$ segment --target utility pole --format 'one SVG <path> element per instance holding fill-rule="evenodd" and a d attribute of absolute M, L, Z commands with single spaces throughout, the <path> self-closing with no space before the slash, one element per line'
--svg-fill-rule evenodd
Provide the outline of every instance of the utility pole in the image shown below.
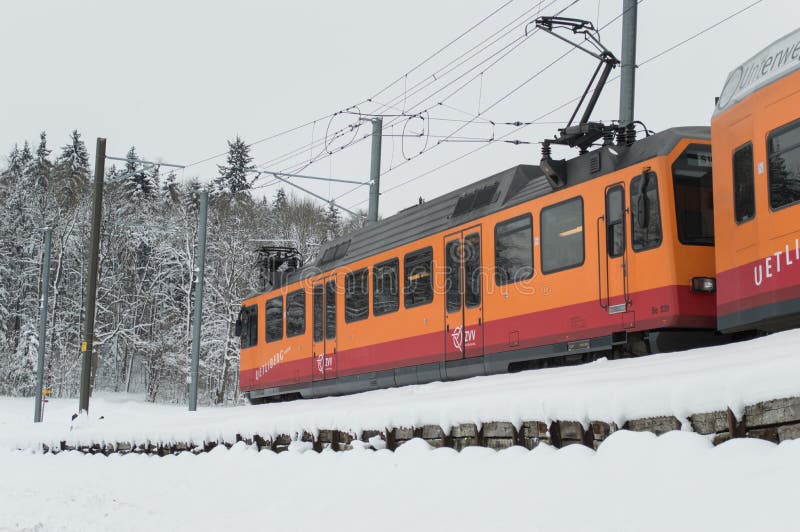
<path fill-rule="evenodd" d="M 94 193 L 91 233 L 90 254 L 88 269 L 86 297 L 86 305 L 83 340 L 81 345 L 82 359 L 80 390 L 79 411 L 88 413 L 91 390 L 91 374 L 92 370 L 95 309 L 101 219 L 102 215 L 102 203 L 106 142 L 106 138 L 97 138 L 96 147 Z"/>
<path fill-rule="evenodd" d="M 380 188 L 381 153 L 382 137 L 382 117 L 377 117 L 372 120 L 372 142 L 371 157 L 370 180 L 369 203 L 368 214 L 367 223 L 375 223 L 378 219 L 378 212 Z"/>
<path fill-rule="evenodd" d="M 623 0 L 623 15 L 621 61 L 621 76 L 619 124 L 622 128 L 634 121 L 635 81 L 637 27 L 637 0 Z"/>
<path fill-rule="evenodd" d="M 41 284 L 40 311 L 40 318 L 38 342 L 37 381 L 35 404 L 35 410 L 34 423 L 42 422 L 42 398 L 44 374 L 44 361 L 46 338 L 46 328 L 49 290 L 49 278 L 51 247 L 52 228 L 45 228 L 44 233 L 44 247 L 42 259 Z"/>
<path fill-rule="evenodd" d="M 189 411 L 197 411 L 197 399 L 199 356 L 201 329 L 202 304 L 204 281 L 204 271 L 206 240 L 207 208 L 208 194 L 207 190 L 200 190 L 200 206 L 198 232 L 197 276 L 195 290 L 195 301 L 192 331 L 192 345 L 191 376 L 189 396 Z"/>

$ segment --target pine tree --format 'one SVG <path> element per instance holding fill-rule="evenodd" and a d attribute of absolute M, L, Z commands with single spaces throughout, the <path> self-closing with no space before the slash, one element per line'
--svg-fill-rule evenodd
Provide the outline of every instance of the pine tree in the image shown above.
<path fill-rule="evenodd" d="M 70 172 L 70 174 L 83 180 L 88 181 L 89 169 L 89 155 L 84 142 L 81 138 L 80 133 L 74 129 L 70 136 L 70 143 L 62 147 L 62 151 L 57 160 L 57 164 Z"/>
<path fill-rule="evenodd" d="M 60 193 L 73 200 L 77 198 L 81 190 L 85 189 L 88 184 L 90 168 L 88 151 L 78 131 L 74 129 L 70 136 L 70 142 L 61 148 L 61 152 L 55 163 L 55 171 L 57 182 L 57 188 Z"/>
<path fill-rule="evenodd" d="M 342 235 L 342 230 L 340 217 L 338 208 L 331 201 L 327 207 L 325 217 L 325 224 L 328 240 L 332 240 Z"/>
<path fill-rule="evenodd" d="M 3 184 L 7 186 L 13 185 L 21 177 L 23 169 L 22 165 L 20 163 L 20 151 L 18 145 L 15 143 L 7 159 L 8 163 L 7 169 L 1 174 Z"/>
<path fill-rule="evenodd" d="M 140 166 L 139 158 L 135 150 L 135 146 L 132 146 L 126 156 L 125 173 L 127 186 L 132 195 L 139 198 L 146 198 L 151 196 L 157 188 L 153 173 L 139 168 Z M 157 177 L 157 168 L 154 173 Z"/>
<path fill-rule="evenodd" d="M 40 134 L 40 142 L 37 148 L 33 163 L 34 167 L 34 176 L 38 185 L 43 188 L 47 188 L 50 181 L 53 165 L 49 158 L 51 151 L 47 146 L 46 132 L 42 131 Z"/>
<path fill-rule="evenodd" d="M 177 182 L 177 176 L 174 171 L 170 171 L 161 187 L 162 196 L 164 201 L 175 204 L 179 202 L 180 197 L 179 186 Z"/>
<path fill-rule="evenodd" d="M 281 211 L 285 211 L 288 205 L 287 195 L 283 188 L 279 188 L 276 194 L 275 199 L 273 203 L 273 209 Z"/>
<path fill-rule="evenodd" d="M 218 165 L 219 172 L 219 176 L 215 181 L 216 186 L 219 191 L 233 194 L 250 189 L 251 187 L 247 180 L 247 173 L 255 169 L 255 166 L 251 164 L 253 159 L 249 153 L 249 146 L 237 135 L 234 141 L 228 141 L 229 151 L 227 161 L 227 165 Z"/>

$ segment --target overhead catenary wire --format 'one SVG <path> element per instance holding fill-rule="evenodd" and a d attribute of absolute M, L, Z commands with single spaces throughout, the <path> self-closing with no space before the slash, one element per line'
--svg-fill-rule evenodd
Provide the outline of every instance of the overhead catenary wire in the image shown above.
<path fill-rule="evenodd" d="M 393 86 L 399 81 L 407 77 L 411 73 L 417 70 L 469 34 L 474 31 L 504 9 L 513 3 L 513 0 L 508 0 L 498 7 L 494 9 L 487 15 L 421 61 L 395 80 L 376 92 L 374 96 L 377 97 Z M 302 129 L 310 125 L 314 126 L 318 123 L 331 117 L 336 113 L 330 113 L 304 123 L 269 135 L 252 142 L 247 145 L 250 147 L 271 140 Z M 228 152 L 226 151 L 207 156 L 186 165 L 186 168 L 190 168 L 226 155 Z M 358 104 L 366 103 L 366 99 Z"/>
<path fill-rule="evenodd" d="M 409 90 L 413 90 L 412 95 L 419 93 L 422 89 L 426 88 L 434 83 L 443 79 L 448 74 L 492 45 L 499 41 L 499 37 L 486 46 L 481 46 L 494 37 L 511 26 L 514 26 L 504 34 L 507 35 L 523 26 L 527 22 L 523 21 L 515 26 L 513 25 L 523 19 L 527 20 L 529 14 L 535 10 L 541 11 L 549 7 L 559 0 L 551 0 L 548 4 L 543 6 L 540 4 L 527 10 L 511 22 L 482 41 L 457 57 L 432 74 L 424 78 Z M 474 66 L 464 73 L 455 78 L 432 94 L 418 101 L 413 107 L 417 107 L 460 79 L 493 58 L 499 53 L 506 51 L 502 56 L 488 67 L 483 69 L 484 72 L 496 64 L 519 46 L 526 39 L 531 35 L 514 38 L 511 44 L 518 44 L 506 52 L 509 45 L 505 46 L 488 57 L 481 60 L 478 65 Z M 287 171 L 301 171 L 310 165 L 323 159 L 331 154 L 321 154 L 317 158 L 299 166 L 291 166 L 286 168 Z M 392 105 L 398 103 L 410 94 L 405 90 L 394 99 L 390 99 Z M 474 53 L 465 60 L 452 67 L 450 66 L 468 54 L 478 48 L 478 52 Z M 465 88 L 473 80 L 470 80 L 449 95 L 448 98 L 453 96 Z M 580 1 L 581 0 L 574 0 L 558 12 L 560 14 Z M 370 135 L 365 136 L 354 139 L 348 146 L 358 144 Z M 430 107 L 417 112 L 428 111 L 436 105 L 442 105 L 445 98 L 442 101 L 436 102 Z M 384 123 L 384 129 L 392 125 L 396 125 L 396 121 L 388 121 Z M 291 159 L 292 155 L 285 157 L 281 156 L 282 161 L 287 161 Z M 263 164 L 268 164 L 273 165 L 275 160 Z M 449 67 L 451 67 L 443 73 L 441 71 Z"/>
<path fill-rule="evenodd" d="M 757 0 L 728 15 L 675 44 L 668 47 L 638 64 L 639 68 L 677 49 L 723 23 L 732 19 L 763 1 Z M 487 143 L 436 166 L 423 173 L 384 189 L 383 193 L 385 194 L 407 185 L 458 161 L 463 159 L 485 148 L 491 144 Z M 579 100 L 579 95 L 569 100 L 564 102 L 536 118 L 532 123 L 537 122 Z M 531 124 L 527 123 L 498 138 L 502 139 L 518 132 L 527 127 Z M 621 17 L 623 12 L 601 28 L 603 29 Z M 607 80 L 606 86 L 619 79 L 619 75 Z M 365 201 L 361 201 L 348 206 L 353 209 Z M 639 0 L 638 5 L 645 0 Z"/>

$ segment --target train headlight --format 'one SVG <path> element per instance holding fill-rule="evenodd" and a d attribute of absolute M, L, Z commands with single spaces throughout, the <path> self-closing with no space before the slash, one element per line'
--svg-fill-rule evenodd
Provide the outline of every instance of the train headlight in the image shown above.
<path fill-rule="evenodd" d="M 693 277 L 692 280 L 692 291 L 712 293 L 716 291 L 716 282 L 715 278 L 711 277 Z"/>

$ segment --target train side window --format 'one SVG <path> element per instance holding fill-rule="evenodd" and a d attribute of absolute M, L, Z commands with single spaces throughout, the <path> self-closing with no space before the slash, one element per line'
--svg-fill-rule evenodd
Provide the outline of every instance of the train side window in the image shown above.
<path fill-rule="evenodd" d="M 336 317 L 336 280 L 329 280 L 325 285 L 325 339 L 334 339 L 336 336 L 336 328 L 337 324 Z"/>
<path fill-rule="evenodd" d="M 631 242 L 633 250 L 638 252 L 658 247 L 662 240 L 662 235 L 657 176 L 654 172 L 648 171 L 632 179 L 630 187 L 631 229 Z"/>
<path fill-rule="evenodd" d="M 733 155 L 733 168 L 735 219 L 737 223 L 745 222 L 754 218 L 755 214 L 754 181 L 754 167 L 753 148 L 752 143 L 748 142 L 747 144 L 736 149 Z"/>
<path fill-rule="evenodd" d="M 304 334 L 305 330 L 305 303 L 306 299 L 305 294 L 305 290 L 301 289 L 288 294 L 286 298 L 286 337 L 292 337 Z"/>
<path fill-rule="evenodd" d="M 283 300 L 282 296 L 278 296 L 267 301 L 266 306 L 266 341 L 269 342 L 282 339 L 283 335 Z"/>
<path fill-rule="evenodd" d="M 800 202 L 800 119 L 770 132 L 768 136 L 768 172 L 770 203 L 771 209 L 776 210 Z"/>
<path fill-rule="evenodd" d="M 312 317 L 313 337 L 313 342 L 319 342 L 323 340 L 323 316 L 324 308 L 323 304 L 324 300 L 323 295 L 323 288 L 321 284 L 313 287 Z"/>
<path fill-rule="evenodd" d="M 432 248 L 428 247 L 405 255 L 404 260 L 404 304 L 406 308 L 414 307 L 430 303 L 433 299 L 432 270 Z"/>
<path fill-rule="evenodd" d="M 399 308 L 399 280 L 398 276 L 399 264 L 399 260 L 396 258 L 377 264 L 373 268 L 373 314 L 377 316 L 397 311 Z"/>
<path fill-rule="evenodd" d="M 608 256 L 613 258 L 623 256 L 625 245 L 624 216 L 624 190 L 622 186 L 618 185 L 609 189 L 606 194 L 605 216 L 606 228 L 606 248 Z"/>
<path fill-rule="evenodd" d="M 368 284 L 368 272 L 367 267 L 363 269 L 349 273 L 345 277 L 345 322 L 352 322 L 362 320 L 367 318 L 369 313 L 368 298 L 369 287 Z"/>
<path fill-rule="evenodd" d="M 540 215 L 541 239 L 542 253 L 541 251 L 542 272 L 547 274 L 579 266 L 584 263 L 583 197 L 577 197 L 554 205 L 543 208 Z"/>
<path fill-rule="evenodd" d="M 495 227 L 495 280 L 497 285 L 503 285 L 529 279 L 533 276 L 532 223 L 532 218 L 529 213 L 518 217 L 498 223 Z"/>
<path fill-rule="evenodd" d="M 240 347 L 245 348 L 252 347 L 258 344 L 258 305 L 252 305 L 242 308 L 236 323 L 236 331 L 240 339 Z"/>

